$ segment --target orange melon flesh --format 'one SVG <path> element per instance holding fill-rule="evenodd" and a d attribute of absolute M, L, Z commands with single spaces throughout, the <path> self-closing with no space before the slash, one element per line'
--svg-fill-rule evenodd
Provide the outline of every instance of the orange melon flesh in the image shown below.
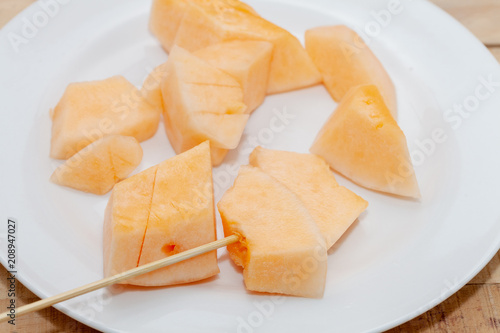
<path fill-rule="evenodd" d="M 243 165 L 232 188 L 228 190 L 218 204 L 226 236 L 237 234 L 242 241 L 227 247 L 231 258 L 236 264 L 243 267 L 243 277 L 248 290 L 317 298 L 323 295 L 326 277 L 327 257 L 324 241 L 314 220 L 300 199 L 281 183 L 258 168 Z"/>
<path fill-rule="evenodd" d="M 167 51 L 175 44 L 192 52 L 212 45 L 235 40 L 243 41 L 247 40 L 266 41 L 273 43 L 274 47 L 267 90 L 268 94 L 283 92 L 315 85 L 321 83 L 321 75 L 310 58 L 298 39 L 285 30 L 252 13 L 248 8 L 238 1 L 199 1 L 175 0 L 171 1 L 162 1 L 162 6 L 153 6 L 151 22 L 174 15 L 177 19 L 161 22 L 169 28 L 153 29 L 153 31 Z M 175 35 L 174 41 L 170 38 Z"/>
<path fill-rule="evenodd" d="M 246 112 L 251 114 L 264 100 L 266 95 L 271 59 L 273 48 L 273 44 L 261 41 L 233 41 L 213 45 L 195 52 L 193 54 L 215 67 L 220 69 L 234 77 L 240 84 L 243 90 L 243 101 L 247 108 Z"/>
<path fill-rule="evenodd" d="M 108 277 L 136 267 L 139 261 L 139 257 L 148 220 L 150 214 L 151 202 L 157 169 L 158 167 L 154 166 L 115 185 L 105 212 L 103 245 L 104 253 L 104 277 Z"/>
<path fill-rule="evenodd" d="M 83 149 L 69 159 L 55 170 L 50 179 L 54 183 L 60 185 L 70 187 L 82 191 L 101 195 L 110 191 L 116 183 L 125 178 L 140 164 L 143 156 L 143 151 L 136 138 L 114 135 L 96 141 Z"/>
<path fill-rule="evenodd" d="M 408 150 L 405 135 L 394 120 L 385 104 L 383 99 L 376 86 L 368 85 L 352 89 L 343 99 L 336 110 L 330 117 L 319 133 L 310 150 L 311 152 L 324 158 L 332 168 L 359 184 L 368 188 L 397 195 L 417 198 L 421 197 L 417 181 Z"/>
<path fill-rule="evenodd" d="M 347 27 L 342 25 L 337 26 L 327 26 L 314 28 L 307 31 L 305 35 L 306 49 L 312 59 L 322 74 L 324 83 L 327 89 L 335 101 L 339 102 L 351 88 L 361 85 L 375 84 L 378 87 L 386 103 L 395 120 L 397 116 L 397 101 L 395 89 L 393 82 L 381 63 L 357 33 Z"/>
<path fill-rule="evenodd" d="M 140 266 L 189 249 L 209 243 L 216 240 L 210 149 L 208 141 L 159 165 L 156 177 L 149 218 L 139 262 Z M 213 251 L 182 262 L 132 279 L 129 283 L 146 286 L 154 286 L 184 283 L 200 280 L 219 274 L 216 251 Z"/>
<path fill-rule="evenodd" d="M 157 130 L 161 113 L 144 99 L 138 89 L 120 75 L 105 80 L 70 84 L 54 110 L 53 117 L 50 157 L 58 159 L 67 159 L 91 143 L 109 135 L 115 134 L 134 137 L 140 142 L 151 138 Z"/>
<path fill-rule="evenodd" d="M 175 46 L 172 51 L 166 66 L 167 74 L 161 85 L 164 107 L 164 116 L 166 132 L 172 146 L 177 153 L 181 153 L 209 139 L 212 147 L 222 149 L 235 149 L 239 143 L 249 116 L 245 113 L 246 107 L 243 101 L 243 94 L 240 84 L 228 74 L 212 66 L 179 47 Z"/>
<path fill-rule="evenodd" d="M 150 29 L 157 37 L 167 52 L 170 52 L 174 44 L 176 34 L 183 17 L 186 7 L 190 4 L 185 0 L 155 0 L 153 3 L 151 12 L 149 25 Z M 253 15 L 258 15 L 253 8 L 242 2 L 235 0 L 216 0 L 222 4 L 226 4 Z M 214 0 L 196 0 L 196 2 L 201 3 Z"/>
<path fill-rule="evenodd" d="M 261 169 L 265 172 L 279 181 L 297 195 L 302 201 L 314 219 L 326 241 L 327 248 L 331 247 L 345 232 L 349 227 L 368 206 L 366 201 L 346 188 L 338 185 L 327 163 L 321 158 L 315 155 L 265 149 L 261 147 L 257 147 L 250 156 L 250 164 Z"/>
<path fill-rule="evenodd" d="M 211 151 L 212 163 L 213 166 L 217 166 L 221 164 L 222 164 L 229 151 L 230 150 L 219 148 L 217 148 L 211 147 Z"/>
<path fill-rule="evenodd" d="M 108 206 L 105 223 L 104 253 L 105 257 L 105 276 L 151 262 L 214 241 L 216 237 L 210 150 L 208 141 L 198 146 L 122 182 L 115 187 Z M 212 252 L 179 263 L 129 280 L 124 283 L 143 286 L 158 286 L 178 284 L 201 280 L 219 274 L 216 251 Z"/>

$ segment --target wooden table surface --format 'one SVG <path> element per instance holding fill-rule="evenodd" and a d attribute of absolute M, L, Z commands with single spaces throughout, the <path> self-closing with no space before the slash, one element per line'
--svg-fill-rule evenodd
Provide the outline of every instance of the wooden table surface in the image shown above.
<path fill-rule="evenodd" d="M 447 332 L 500 332 L 500 251 L 487 266 L 469 283 L 458 292 L 447 300 L 424 314 L 388 332 L 392 333 L 418 332 L 422 333 Z M 432 0 L 438 5 L 459 20 L 473 32 L 491 51 L 500 60 L 500 0 Z M 8 325 L 3 324 L 0 328 L 0 332 L 11 330 L 11 332 L 97 332 L 54 309 L 50 308 L 45 310 L 18 318 L 16 326 L 14 330 Z M 0 0 L 0 27 L 3 27 L 6 23 L 23 9 L 35 1 L 33 0 Z M 0 309 L 5 309 L 8 303 L 7 292 L 7 271 L 0 265 Z M 18 295 L 17 302 L 18 306 L 36 301 L 38 298 L 18 282 Z"/>

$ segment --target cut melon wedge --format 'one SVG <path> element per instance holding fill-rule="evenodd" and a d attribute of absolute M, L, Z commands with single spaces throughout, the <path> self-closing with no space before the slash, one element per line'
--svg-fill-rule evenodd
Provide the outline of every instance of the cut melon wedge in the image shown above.
<path fill-rule="evenodd" d="M 247 108 L 246 112 L 251 113 L 264 101 L 266 94 L 271 60 L 273 48 L 273 44 L 262 41 L 232 41 L 224 43 L 215 44 L 203 49 L 194 52 L 194 54 L 208 63 L 213 66 L 220 69 L 234 77 L 240 84 L 243 90 L 243 100 Z"/>
<path fill-rule="evenodd" d="M 216 237 L 211 164 L 209 143 L 206 142 L 190 150 L 126 180 L 116 185 L 108 206 L 104 229 L 104 271 L 106 276 L 118 273 L 134 267 L 164 258 L 183 251 L 215 241 Z M 160 286 L 186 283 L 205 279 L 219 273 L 216 250 L 177 264 L 136 277 L 124 283 L 143 286 Z M 130 243 L 130 249 L 126 248 Z"/>
<path fill-rule="evenodd" d="M 185 12 L 189 0 L 155 0 L 152 7 L 149 25 L 150 29 L 160 41 L 167 52 L 170 52 L 174 44 L 176 34 Z M 218 3 L 236 8 L 241 11 L 250 14 L 258 16 L 258 13 L 250 6 L 238 0 L 216 0 Z M 215 1 L 213 0 L 190 0 L 193 2 L 204 3 L 202 2 Z"/>
<path fill-rule="evenodd" d="M 115 134 L 134 137 L 140 142 L 149 139 L 156 133 L 160 119 L 160 111 L 147 102 L 138 89 L 120 75 L 105 80 L 70 84 L 53 112 L 53 117 L 50 157 L 58 159 L 67 159 L 91 143 L 109 135 Z"/>
<path fill-rule="evenodd" d="M 324 240 L 314 220 L 300 199 L 281 183 L 258 168 L 243 165 L 232 188 L 228 190 L 218 204 L 226 236 L 237 234 L 241 241 L 227 247 L 231 258 L 236 264 L 243 267 L 243 275 L 247 289 L 254 291 L 292 295 L 317 298 L 322 297 L 326 280 L 327 256 Z"/>
<path fill-rule="evenodd" d="M 267 41 L 274 44 L 273 58 L 271 64 L 267 93 L 272 94 L 312 86 L 321 82 L 321 75 L 310 58 L 298 39 L 285 30 L 256 15 L 248 6 L 238 1 L 224 1 L 220 0 L 206 1 L 198 1 L 176 0 L 170 1 L 156 0 L 151 16 L 151 26 L 158 26 L 152 30 L 167 51 L 175 44 L 192 52 L 212 45 L 235 40 L 241 40 Z M 175 40 L 171 39 L 175 34 Z"/>
<path fill-rule="evenodd" d="M 395 89 L 393 82 L 381 63 L 357 33 L 347 27 L 342 25 L 336 26 L 327 26 L 314 28 L 307 31 L 305 35 L 306 45 L 306 49 L 312 59 L 322 74 L 324 83 L 327 89 L 335 101 L 339 102 L 351 88 L 361 85 L 375 84 L 378 87 L 384 99 L 395 120 L 397 116 L 397 101 Z"/>
<path fill-rule="evenodd" d="M 417 181 L 410 157 L 405 136 L 391 115 L 383 99 L 376 86 L 368 85 L 352 89 L 343 99 L 336 110 L 330 117 L 319 133 L 310 150 L 311 152 L 324 158 L 332 168 L 359 184 L 368 188 L 397 195 L 417 198 L 421 197 Z"/>
<path fill-rule="evenodd" d="M 302 201 L 313 217 L 326 241 L 327 248 L 331 247 L 345 232 L 358 217 L 369 206 L 366 201 L 346 188 L 338 185 L 327 163 L 321 158 L 315 155 L 265 149 L 261 147 L 257 147 L 250 156 L 250 164 L 261 169 L 265 172 L 279 181 L 297 195 Z"/>
<path fill-rule="evenodd" d="M 212 66 L 181 48 L 175 46 L 170 55 L 167 65 L 167 74 L 162 83 L 162 92 L 164 107 L 164 116 L 166 132 L 172 146 L 177 153 L 181 153 L 209 139 L 212 148 L 233 149 L 237 147 L 242 135 L 249 116 L 245 113 L 246 107 L 243 101 L 243 94 L 240 84 L 228 74 Z"/>
<path fill-rule="evenodd" d="M 71 157 L 55 170 L 50 179 L 54 183 L 60 185 L 70 187 L 82 191 L 101 195 L 110 191 L 116 183 L 127 177 L 140 163 L 143 156 L 143 151 L 136 138 L 114 135 L 96 141 L 83 149 L 79 152 Z"/>

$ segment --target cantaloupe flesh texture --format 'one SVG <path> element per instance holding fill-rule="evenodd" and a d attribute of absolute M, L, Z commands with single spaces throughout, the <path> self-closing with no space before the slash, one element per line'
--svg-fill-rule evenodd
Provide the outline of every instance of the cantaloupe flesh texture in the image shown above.
<path fill-rule="evenodd" d="M 307 31 L 305 37 L 307 51 L 319 70 L 322 74 L 324 83 L 327 89 L 335 101 L 339 102 L 351 88 L 360 85 L 374 84 L 378 87 L 394 119 L 397 119 L 397 99 L 394 85 L 390 77 L 379 60 L 356 32 L 343 25 L 312 28 Z"/>
<path fill-rule="evenodd" d="M 206 244 L 216 240 L 211 161 L 209 144 L 206 142 L 182 154 L 168 160 L 160 164 L 157 172 L 149 217 L 139 262 L 140 266 L 192 248 Z M 151 286 L 169 285 L 196 281 L 210 277 L 219 273 L 216 251 L 213 251 L 179 263 L 132 279 L 128 283 L 136 285 Z"/>
<path fill-rule="evenodd" d="M 172 146 L 177 153 L 183 152 L 207 140 L 216 148 L 227 149 L 232 149 L 236 148 L 240 140 L 249 115 L 245 113 L 246 107 L 243 103 L 243 94 L 239 83 L 228 74 L 212 66 L 184 50 L 176 46 L 172 51 L 167 64 L 167 74 L 162 83 L 162 93 L 165 111 L 164 116 L 165 126 L 168 137 Z"/>
<path fill-rule="evenodd" d="M 324 241 L 314 220 L 300 199 L 281 183 L 258 168 L 243 165 L 232 188 L 228 190 L 218 204 L 226 236 L 233 234 L 240 235 L 241 241 L 227 247 L 231 258 L 238 265 L 242 266 L 245 285 L 249 290 L 317 298 L 323 295 L 326 277 L 327 257 Z"/>
<path fill-rule="evenodd" d="M 116 183 L 125 178 L 139 165 L 142 159 L 143 153 L 141 146 L 135 138 L 115 135 L 112 135 L 96 141 L 83 149 L 79 152 L 71 157 L 55 170 L 50 179 L 53 182 L 59 185 L 70 187 L 82 191 L 101 195 L 110 191 Z"/>
<path fill-rule="evenodd" d="M 266 94 L 271 60 L 273 48 L 273 44 L 262 41 L 233 41 L 212 45 L 194 52 L 193 54 L 215 67 L 220 69 L 234 77 L 240 84 L 243 90 L 243 101 L 247 108 L 246 112 L 251 113 L 264 101 Z"/>
<path fill-rule="evenodd" d="M 164 12 L 153 15 L 164 17 L 168 16 L 168 12 L 175 12 L 176 17 L 180 17 L 180 12 L 184 13 L 180 22 L 176 20 L 170 20 L 169 28 L 164 31 L 175 31 L 175 42 L 170 42 L 172 34 L 164 33 L 159 29 L 153 31 L 168 51 L 173 43 L 190 51 L 195 51 L 211 45 L 234 40 L 248 40 L 267 41 L 274 44 L 273 58 L 269 75 L 269 82 L 267 90 L 268 94 L 283 92 L 315 85 L 321 82 L 321 75 L 310 58 L 298 39 L 283 29 L 248 11 L 236 5 L 222 1 L 197 1 L 188 3 L 184 0 L 168 2 L 154 10 Z"/>
<path fill-rule="evenodd" d="M 103 239 L 104 257 L 104 277 L 108 277 L 136 267 L 137 267 L 145 233 L 149 217 L 156 173 L 158 166 L 154 166 L 115 185 L 107 206 L 104 221 L 104 235 Z"/>
<path fill-rule="evenodd" d="M 161 113 L 144 99 L 138 89 L 120 75 L 105 80 L 70 84 L 58 104 L 54 109 L 53 118 L 50 157 L 58 159 L 67 159 L 91 143 L 106 136 L 115 134 L 134 137 L 140 142 L 151 138 L 156 132 L 160 119 Z"/>
<path fill-rule="evenodd" d="M 261 147 L 257 147 L 250 156 L 250 164 L 261 169 L 265 172 L 279 181 L 297 195 L 302 201 L 314 219 L 326 241 L 328 249 L 336 242 L 367 207 L 368 203 L 363 199 L 343 186 L 339 186 L 327 163 L 321 158 L 315 155 L 265 149 Z"/>
<path fill-rule="evenodd" d="M 421 197 L 417 181 L 408 150 L 405 135 L 394 120 L 376 86 L 368 85 L 352 89 L 344 98 L 336 110 L 327 121 L 319 133 L 310 150 L 311 152 L 324 158 L 332 168 L 359 184 L 368 188 L 397 195 L 417 198 Z"/>
<path fill-rule="evenodd" d="M 115 186 L 106 211 L 104 226 L 104 277 L 113 275 L 152 261 L 161 259 L 179 252 L 214 241 L 216 236 L 209 143 L 207 142 L 185 153 L 175 157 L 125 180 Z M 213 251 L 187 261 L 128 280 L 122 283 L 144 286 L 156 286 L 186 283 L 207 278 L 218 273 L 216 252 Z"/>
<path fill-rule="evenodd" d="M 171 48 L 173 47 L 176 34 L 183 17 L 187 5 L 187 0 L 154 0 L 152 6 L 149 25 L 150 29 L 160 41 L 167 52 L 170 52 Z M 211 1 L 219 3 L 220 5 L 225 4 L 237 8 L 242 11 L 254 15 L 258 15 L 253 8 L 242 2 L 233 0 L 195 0 L 200 3 Z"/>

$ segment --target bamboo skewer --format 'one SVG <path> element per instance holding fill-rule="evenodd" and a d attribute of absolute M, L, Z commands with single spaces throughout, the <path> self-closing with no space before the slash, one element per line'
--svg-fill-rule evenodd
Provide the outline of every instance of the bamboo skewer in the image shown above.
<path fill-rule="evenodd" d="M 239 239 L 237 235 L 232 235 L 225 238 L 170 256 L 166 258 L 143 265 L 115 275 L 68 291 L 18 308 L 15 313 L 16 318 L 19 316 L 46 308 L 63 301 L 100 289 L 134 277 L 168 266 L 194 257 L 237 242 Z M 0 323 L 8 321 L 10 312 L 5 312 L 0 315 Z"/>

